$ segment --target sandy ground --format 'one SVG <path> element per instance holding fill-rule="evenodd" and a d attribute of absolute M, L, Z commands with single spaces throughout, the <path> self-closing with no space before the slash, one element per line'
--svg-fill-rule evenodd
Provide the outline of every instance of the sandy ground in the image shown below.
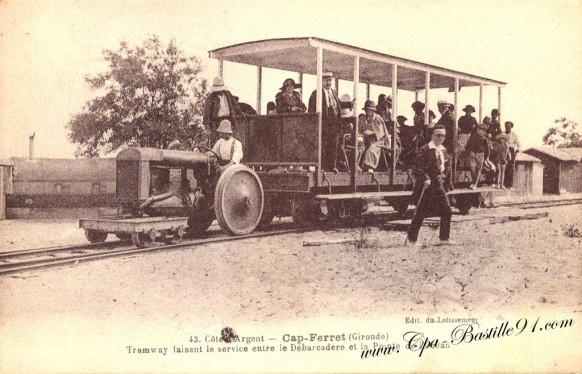
<path fill-rule="evenodd" d="M 212 300 L 183 311 L 194 318 L 221 320 L 227 316 L 259 322 L 326 315 L 374 317 L 388 310 L 399 312 L 471 311 L 520 305 L 532 308 L 546 303 L 566 308 L 582 308 L 582 290 L 579 286 L 582 275 L 582 238 L 570 238 L 562 235 L 562 225 L 579 223 L 582 216 L 581 205 L 572 206 L 529 210 L 525 213 L 550 212 L 549 218 L 493 224 L 480 220 L 452 224 L 452 238 L 458 245 L 438 246 L 438 230 L 427 227 L 422 228 L 418 247 L 403 247 L 404 233 L 395 231 L 385 231 L 378 227 L 322 231 L 207 245 L 191 249 L 82 264 L 75 267 L 42 271 L 0 279 L 1 297 L 5 316 L 29 314 L 67 312 L 79 313 L 88 311 L 87 305 L 78 302 L 78 290 L 98 295 L 102 302 L 96 302 L 89 309 L 97 315 L 110 313 L 108 300 L 116 300 L 115 309 L 137 313 L 154 305 L 161 316 L 172 312 L 174 302 L 203 297 Z M 335 240 L 341 238 L 356 239 L 359 243 L 303 247 L 303 240 Z M 489 209 L 473 214 L 471 218 L 483 216 L 525 214 L 518 209 Z M 141 288 L 141 297 L 132 291 Z M 455 216 L 453 220 L 463 220 L 463 216 Z"/>
<path fill-rule="evenodd" d="M 579 316 L 582 309 L 582 239 L 563 236 L 563 225 L 577 224 L 581 229 L 582 205 L 526 210 L 505 208 L 476 210 L 468 217 L 454 216 L 452 231 L 452 238 L 458 245 L 438 246 L 438 231 L 423 226 L 419 240 L 421 246 L 403 247 L 404 233 L 378 227 L 331 230 L 245 240 L 126 258 L 111 259 L 74 266 L 0 278 L 1 324 L 0 332 L 17 340 L 16 347 L 36 347 L 34 332 L 46 333 L 77 325 L 73 337 L 81 331 L 108 335 L 112 325 L 124 326 L 134 333 L 139 327 L 163 324 L 170 330 L 197 323 L 219 326 L 248 324 L 273 325 L 322 318 L 371 319 L 394 315 L 475 315 L 505 312 L 547 310 L 558 311 Z M 482 218 L 549 211 L 549 217 L 494 224 Z M 303 240 L 335 240 L 340 238 L 355 239 L 357 243 L 316 246 L 303 246 Z M 69 222 L 54 222 L 55 229 L 68 227 Z M 83 240 L 71 232 L 63 233 L 63 237 Z"/>

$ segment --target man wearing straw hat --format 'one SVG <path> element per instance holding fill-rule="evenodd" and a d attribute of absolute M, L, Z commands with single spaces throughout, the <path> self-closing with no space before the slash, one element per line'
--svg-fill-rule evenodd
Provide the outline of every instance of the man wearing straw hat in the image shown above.
<path fill-rule="evenodd" d="M 424 218 L 431 216 L 440 216 L 440 236 L 441 244 L 455 244 L 449 241 L 452 212 L 446 192 L 453 189 L 451 163 L 451 159 L 443 143 L 447 133 L 443 126 L 438 125 L 431 129 L 431 141 L 420 149 L 413 170 L 416 181 L 412 199 L 418 202 L 408 232 L 407 239 L 408 245 L 416 245 L 418 234 Z"/>
<path fill-rule="evenodd" d="M 220 157 L 218 161 L 220 173 L 230 166 L 240 163 L 243 156 L 243 151 L 241 142 L 234 138 L 230 121 L 227 119 L 223 119 L 216 130 L 220 137 L 212 149 L 212 151 Z"/>
<path fill-rule="evenodd" d="M 217 128 L 223 119 L 228 119 L 232 126 L 236 126 L 235 115 L 241 115 L 241 111 L 235 99 L 224 83 L 223 79 L 219 77 L 215 77 L 213 81 L 213 85 L 210 90 L 211 92 L 204 104 L 203 119 L 203 124 L 209 133 L 209 145 L 214 144 L 220 137 L 217 131 Z"/>

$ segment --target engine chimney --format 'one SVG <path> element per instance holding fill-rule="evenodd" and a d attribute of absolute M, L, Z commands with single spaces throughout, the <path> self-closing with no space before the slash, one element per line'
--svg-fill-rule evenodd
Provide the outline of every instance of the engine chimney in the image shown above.
<path fill-rule="evenodd" d="M 34 158 L 34 142 L 35 132 L 31 135 L 33 136 L 29 136 L 29 160 L 33 160 Z"/>

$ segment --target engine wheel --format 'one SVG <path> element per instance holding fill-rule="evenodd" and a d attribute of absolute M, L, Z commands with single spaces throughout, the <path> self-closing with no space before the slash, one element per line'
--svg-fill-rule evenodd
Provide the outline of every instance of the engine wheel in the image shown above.
<path fill-rule="evenodd" d="M 85 236 L 88 241 L 92 243 L 100 243 L 105 241 L 109 233 L 92 229 L 85 229 Z"/>
<path fill-rule="evenodd" d="M 139 232 L 132 233 L 132 241 L 136 247 L 142 248 L 149 247 L 153 241 L 150 234 L 149 233 Z"/>
<path fill-rule="evenodd" d="M 215 198 L 214 202 L 216 218 L 221 228 L 228 233 L 232 235 L 243 235 L 252 232 L 258 225 L 263 213 L 264 203 L 264 194 L 262 185 L 258 176 L 253 170 L 243 165 L 232 165 L 224 171 L 218 180 L 215 192 Z"/>

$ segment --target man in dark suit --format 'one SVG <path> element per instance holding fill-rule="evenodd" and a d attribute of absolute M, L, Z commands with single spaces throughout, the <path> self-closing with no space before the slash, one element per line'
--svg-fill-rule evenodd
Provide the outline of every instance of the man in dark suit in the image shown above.
<path fill-rule="evenodd" d="M 420 149 L 413 168 L 416 182 L 412 198 L 418 201 L 415 213 L 408 231 L 408 242 L 411 246 L 416 244 L 420 228 L 424 219 L 429 216 L 440 216 L 440 239 L 442 244 L 453 244 L 449 240 L 452 211 L 447 197 L 446 192 L 453 189 L 451 163 L 451 159 L 443 143 L 447 133 L 443 126 L 437 125 L 432 130 L 431 141 Z"/>
<path fill-rule="evenodd" d="M 436 124 L 444 127 L 446 131 L 446 137 L 443 143 L 443 145 L 449 152 L 453 152 L 454 140 L 454 131 L 456 126 L 455 121 L 451 109 L 451 105 L 448 101 L 439 100 L 437 104 L 438 109 L 441 114 L 441 117 Z"/>
<path fill-rule="evenodd" d="M 327 72 L 322 75 L 322 167 L 326 170 L 332 170 L 333 168 L 335 153 L 335 140 L 341 128 L 341 114 L 340 101 L 335 91 L 331 88 L 333 79 L 333 73 Z M 308 112 L 314 113 L 318 111 L 316 107 L 317 94 L 315 89 L 310 97 L 309 101 Z"/>
<path fill-rule="evenodd" d="M 208 143 L 210 148 L 217 142 L 220 137 L 217 129 L 221 121 L 227 118 L 235 129 L 236 127 L 236 123 L 235 116 L 241 115 L 241 111 L 235 99 L 224 83 L 223 79 L 219 77 L 215 77 L 211 89 L 210 88 L 211 93 L 205 100 L 203 112 L 203 123 L 208 133 Z"/>

